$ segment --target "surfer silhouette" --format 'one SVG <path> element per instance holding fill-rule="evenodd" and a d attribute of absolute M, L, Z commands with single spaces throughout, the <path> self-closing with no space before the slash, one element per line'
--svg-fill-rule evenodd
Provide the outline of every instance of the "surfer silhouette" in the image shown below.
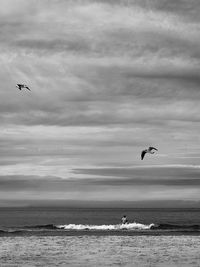
<path fill-rule="evenodd" d="M 128 222 L 126 215 L 124 215 L 121 219 L 121 223 L 123 224 L 127 224 Z"/>

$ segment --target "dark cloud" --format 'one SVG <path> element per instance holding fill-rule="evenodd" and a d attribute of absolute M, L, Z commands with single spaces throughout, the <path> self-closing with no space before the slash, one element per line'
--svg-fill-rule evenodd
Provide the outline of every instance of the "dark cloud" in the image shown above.
<path fill-rule="evenodd" d="M 40 4 L 32 0 L 28 5 L 23 1 L 19 1 L 23 8 L 12 9 L 9 3 L 6 7 L 11 10 L 1 20 L 2 55 L 6 66 L 2 76 L 5 89 L 2 94 L 2 99 L 7 100 L 0 106 L 2 123 L 11 123 L 25 125 L 87 125 L 128 124 L 138 122 L 148 122 L 152 117 L 160 123 L 168 117 L 177 120 L 190 120 L 199 121 L 197 112 L 190 114 L 187 107 L 180 117 L 174 111 L 174 115 L 166 114 L 159 118 L 155 118 L 155 112 L 151 107 L 152 103 L 146 100 L 158 98 L 164 106 L 170 98 L 175 103 L 185 99 L 192 101 L 199 96 L 199 67 L 198 63 L 199 39 L 197 35 L 198 25 L 191 25 L 166 13 L 164 22 L 162 18 L 163 14 L 158 12 L 157 6 L 164 6 L 165 1 L 157 2 L 151 2 L 142 4 L 138 1 L 124 1 L 112 2 L 96 1 L 92 3 L 88 1 L 69 2 L 57 1 L 55 5 L 53 1 L 48 2 L 50 9 L 46 10 L 47 1 Z M 10 89 L 19 78 L 28 79 L 33 90 L 32 96 L 25 95 L 23 100 L 16 94 L 10 97 L 13 93 Z M 139 112 L 131 118 L 126 115 L 120 102 L 129 103 L 136 97 L 138 102 L 137 107 Z M 177 11 L 190 5 L 180 1 L 176 5 L 171 2 L 167 4 Z M 127 8 L 128 4 L 136 8 L 134 18 Z M 141 111 L 138 107 L 150 107 L 146 114 L 140 115 Z M 36 4 L 30 17 L 27 14 L 34 2 Z M 7 73 L 15 80 L 11 83 L 5 78 Z M 131 106 L 125 110 L 135 113 L 135 107 Z M 126 16 L 127 22 L 123 21 L 122 16 Z M 155 7 L 151 11 L 149 14 L 149 7 Z M 64 16 L 64 8 L 66 8 L 66 15 Z M 94 16 L 97 11 L 99 16 Z M 14 11 L 16 16 L 12 16 Z M 9 46 L 9 51 L 5 48 Z"/>
<path fill-rule="evenodd" d="M 199 165 L 199 129 L 200 114 L 199 99 L 200 71 L 199 2 L 194 0 L 190 1 L 180 0 L 176 1 L 156 0 L 141 1 L 137 0 L 95 1 L 85 0 L 80 1 L 48 0 L 41 1 L 31 0 L 2 0 L 0 12 L 0 77 L 1 81 L 0 96 L 1 101 L 0 110 L 0 170 L 2 175 L 0 179 L 2 198 L 15 197 L 12 193 L 16 191 L 16 199 L 44 197 L 49 200 L 53 194 L 59 199 L 59 191 L 64 199 L 95 199 L 100 200 L 104 197 L 109 201 L 120 199 L 124 201 L 152 199 L 174 199 L 177 195 L 179 199 L 199 199 L 199 169 L 194 167 Z M 158 146 L 160 152 L 141 163 L 140 156 L 141 150 L 150 145 Z M 15 84 L 19 82 L 28 83 L 32 92 L 16 90 Z M 157 164 L 165 167 L 147 168 L 146 164 L 151 165 Z M 141 168 L 118 168 L 121 166 L 141 166 Z M 61 176 L 63 180 L 58 177 L 47 178 L 52 175 Z M 177 168 L 172 165 L 183 166 Z"/>
<path fill-rule="evenodd" d="M 117 177 L 119 178 L 107 177 L 99 178 L 99 177 L 75 179 L 62 179 L 58 177 L 42 176 L 24 176 L 22 175 L 0 176 L 0 181 L 1 201 L 6 201 L 9 194 L 16 193 L 9 199 L 24 200 L 26 203 L 26 199 L 39 201 L 40 200 L 51 201 L 59 199 L 66 199 L 77 201 L 84 199 L 85 202 L 90 199 L 96 201 L 100 199 L 104 201 L 117 200 L 148 200 L 156 200 L 159 195 L 160 199 L 170 200 L 171 199 L 176 200 L 184 198 L 188 195 L 193 199 L 198 199 L 198 194 L 199 190 L 197 189 L 200 185 L 199 173 L 190 178 L 182 177 L 154 177 L 143 177 L 137 178 L 137 174 L 135 177 Z M 99 174 L 97 171 L 95 174 Z"/>
<path fill-rule="evenodd" d="M 148 182 L 149 180 L 150 184 L 152 180 L 162 184 L 163 180 L 161 179 L 166 179 L 170 183 L 174 181 L 176 182 L 179 181 L 181 186 L 181 180 L 182 178 L 184 182 L 186 178 L 189 184 L 190 179 L 196 178 L 198 180 L 200 172 L 200 168 L 191 167 L 187 166 L 179 167 L 174 167 L 173 165 L 168 167 L 162 166 L 163 167 L 156 166 L 146 167 L 124 168 L 106 168 L 84 169 L 75 169 L 74 171 L 75 173 L 93 175 L 112 177 L 120 177 L 122 182 L 124 178 L 128 178 L 133 181 L 132 182 L 136 181 L 136 183 L 141 179 L 142 179 L 142 183 Z M 179 180 L 175 181 L 177 177 L 178 179 Z M 167 183 L 167 181 L 164 182 Z"/>
<path fill-rule="evenodd" d="M 200 9 L 198 1 L 194 0 L 189 1 L 185 0 L 180 0 L 176 1 L 170 0 L 163 0 L 159 1 L 150 1 L 155 7 L 157 9 L 163 11 L 165 11 L 180 15 L 183 19 L 187 19 L 191 21 L 198 21 L 200 20 L 200 16 L 199 15 Z"/>
<path fill-rule="evenodd" d="M 33 52 L 38 49 L 44 51 L 49 50 L 50 54 L 52 50 L 55 52 L 71 52 L 87 54 L 91 50 L 88 42 L 85 41 L 84 38 L 78 37 L 73 40 L 71 37 L 68 41 L 66 36 L 66 40 L 59 39 L 57 40 L 40 40 L 42 39 L 36 40 L 21 40 L 16 42 L 16 44 L 11 44 L 14 46 L 19 46 L 19 47 L 32 50 Z"/>
<path fill-rule="evenodd" d="M 67 181 L 60 179 L 62 178 L 53 177 L 27 176 L 19 175 L 21 176 L 14 175 L 12 176 L 1 176 L 0 179 L 0 190 L 4 192 L 7 191 L 28 191 L 26 192 L 33 191 L 37 192 L 46 191 L 51 191 L 51 192 L 56 191 L 60 191 L 71 190 L 67 188 L 70 186 L 70 182 L 68 183 Z"/>
<path fill-rule="evenodd" d="M 174 188 L 174 186 L 181 188 L 194 188 L 200 186 L 199 171 L 193 172 L 191 170 L 187 172 L 187 174 L 179 169 L 179 175 L 175 175 L 172 179 L 169 172 L 164 169 L 163 173 L 164 174 L 160 175 L 161 172 L 154 171 L 148 175 L 141 168 L 140 172 L 134 172 L 133 170 L 131 175 L 127 175 L 127 169 L 123 169 L 123 175 L 124 176 L 120 175 L 120 170 L 114 169 L 106 171 L 102 169 L 101 175 L 99 170 L 93 170 L 77 170 L 76 173 L 82 173 L 90 175 L 94 175 L 93 179 L 89 178 L 69 179 L 62 179 L 58 177 L 30 176 L 17 175 L 5 176 L 0 176 L 0 190 L 3 192 L 17 191 L 21 191 L 46 192 L 79 192 L 80 194 L 91 190 L 94 191 L 102 191 L 103 187 L 107 190 L 111 190 L 117 187 L 122 188 L 140 186 L 144 187 L 149 186 L 155 186 L 154 188 L 149 188 L 150 191 L 163 190 L 156 188 L 156 186 L 168 186 Z M 94 176 L 108 176 L 105 178 L 98 178 Z M 177 173 L 177 170 L 172 172 Z M 111 175 L 113 177 L 108 177 Z"/>

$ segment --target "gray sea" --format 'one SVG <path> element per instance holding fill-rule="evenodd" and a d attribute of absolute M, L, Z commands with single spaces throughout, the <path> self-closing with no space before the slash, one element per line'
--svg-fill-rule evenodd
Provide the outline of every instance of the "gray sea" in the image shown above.
<path fill-rule="evenodd" d="M 57 207 L 41 207 L 39 208 L 0 208 L 0 266 L 153 266 L 200 266 L 200 209 L 99 209 L 85 209 Z M 126 215 L 129 221 L 127 225 L 121 225 L 120 220 L 123 215 Z"/>

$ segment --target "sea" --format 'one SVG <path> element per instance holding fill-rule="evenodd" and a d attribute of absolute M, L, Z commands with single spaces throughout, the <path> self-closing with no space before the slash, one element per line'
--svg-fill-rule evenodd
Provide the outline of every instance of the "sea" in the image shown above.
<path fill-rule="evenodd" d="M 200 267 L 200 209 L 168 208 L 145 209 L 135 208 L 77 208 L 55 207 L 25 207 L 21 208 L 0 208 L 0 266 L 24 266 L 124 266 L 149 266 L 196 266 Z M 128 219 L 128 224 L 121 224 L 121 219 L 125 214 Z"/>

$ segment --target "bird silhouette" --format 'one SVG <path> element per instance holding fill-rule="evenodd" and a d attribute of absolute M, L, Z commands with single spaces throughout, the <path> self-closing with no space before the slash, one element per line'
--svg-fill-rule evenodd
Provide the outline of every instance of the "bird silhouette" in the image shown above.
<path fill-rule="evenodd" d="M 31 91 L 29 87 L 27 85 L 23 84 L 17 84 L 16 87 L 20 90 L 22 90 L 24 88 L 30 91 Z"/>
<path fill-rule="evenodd" d="M 141 154 L 141 160 L 143 160 L 146 153 L 154 154 L 156 150 L 157 151 L 159 150 L 154 147 L 149 147 L 149 148 L 142 151 Z"/>

